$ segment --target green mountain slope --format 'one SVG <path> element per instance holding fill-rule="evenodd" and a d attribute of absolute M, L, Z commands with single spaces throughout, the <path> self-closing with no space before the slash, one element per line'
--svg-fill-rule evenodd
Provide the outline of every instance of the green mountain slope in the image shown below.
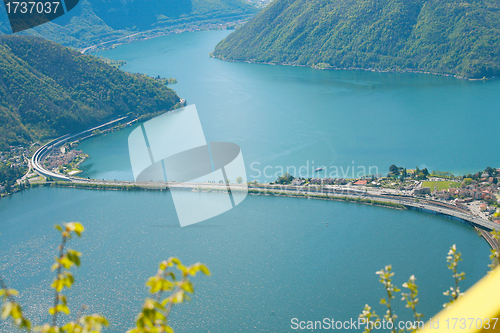
<path fill-rule="evenodd" d="M 216 46 L 213 55 L 224 60 L 264 62 L 293 64 L 325 68 L 356 68 L 386 70 L 406 70 L 445 73 L 473 78 L 492 77 L 500 74 L 500 1 L 492 0 L 275 0 L 245 25 L 230 35 Z"/>
<path fill-rule="evenodd" d="M 0 149 L 4 149 L 9 145 L 21 144 L 81 130 L 116 116 L 131 113 L 135 116 L 171 109 L 179 102 L 179 97 L 163 84 L 144 75 L 127 73 L 113 67 L 94 57 L 85 55 L 37 37 L 0 36 Z"/>
<path fill-rule="evenodd" d="M 215 23 L 224 22 L 242 18 L 247 18 L 258 10 L 244 0 L 131 0 L 127 1 L 105 0 L 80 0 L 79 4 L 67 14 L 51 22 L 20 33 L 22 35 L 36 35 L 71 47 L 84 47 L 101 42 L 115 39 L 129 35 L 134 32 L 145 31 L 153 29 L 189 24 L 208 20 Z M 11 33 L 5 9 L 0 7 L 0 33 L 7 34 Z"/>

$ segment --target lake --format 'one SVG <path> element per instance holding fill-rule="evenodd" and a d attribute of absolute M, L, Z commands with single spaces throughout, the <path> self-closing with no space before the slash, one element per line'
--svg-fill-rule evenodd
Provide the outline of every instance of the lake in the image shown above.
<path fill-rule="evenodd" d="M 157 76 L 178 78 L 178 83 L 171 86 L 180 97 L 197 106 L 207 142 L 229 141 L 238 144 L 242 149 L 249 179 L 272 181 L 281 173 L 281 169 L 307 167 L 302 176 L 312 176 L 316 167 L 325 166 L 328 173 L 321 173 L 322 178 L 339 169 L 340 176 L 354 166 L 356 171 L 372 167 L 372 173 L 387 174 L 390 165 L 453 172 L 457 174 L 482 171 L 488 166 L 494 167 L 500 165 L 497 143 L 498 124 L 500 120 L 500 80 L 484 81 L 468 81 L 447 77 L 421 74 L 315 70 L 308 68 L 225 62 L 208 56 L 214 47 L 230 31 L 212 31 L 171 35 L 122 46 L 97 54 L 116 60 L 127 60 L 123 70 Z M 102 152 L 92 150 L 88 164 L 98 163 L 89 175 L 102 178 L 132 179 L 132 173 L 126 174 L 129 169 L 127 151 L 116 152 L 117 160 L 100 158 Z M 88 149 L 85 142 L 81 148 Z"/>
<path fill-rule="evenodd" d="M 107 316 L 111 323 L 106 332 L 123 332 L 130 328 L 146 294 L 144 281 L 155 274 L 159 261 L 175 255 L 186 264 L 202 261 L 212 270 L 212 277 L 197 277 L 194 281 L 196 292 L 192 301 L 175 308 L 171 322 L 176 332 L 291 332 L 291 320 L 356 319 L 367 302 L 380 314 L 386 310 L 377 302 L 385 295 L 374 272 L 389 264 L 393 264 L 395 284 L 400 285 L 415 273 L 420 289 L 420 309 L 427 319 L 440 310 L 447 298 L 441 294 L 454 283 L 445 261 L 449 246 L 456 244 L 464 256 L 459 269 L 466 272 L 465 289 L 481 278 L 487 271 L 489 247 L 471 228 L 457 221 L 413 210 L 404 211 L 352 203 L 277 197 L 250 196 L 234 209 L 196 225 L 180 229 L 170 192 L 134 192 L 81 190 L 61 188 L 35 188 L 0 201 L 0 264 L 8 285 L 21 291 L 20 300 L 29 316 L 39 323 L 48 318 L 46 310 L 52 301 L 50 266 L 56 251 L 58 236 L 52 225 L 62 222 L 81 221 L 87 229 L 82 239 L 72 240 L 69 246 L 84 253 L 81 267 L 75 272 L 76 284 L 67 295 L 74 315 L 83 303 L 89 305 L 89 313 L 98 312 Z M 272 180 L 282 167 L 321 166 L 333 167 L 372 166 L 384 175 L 391 164 L 457 172 L 471 172 L 499 164 L 495 138 L 500 85 L 498 81 L 472 82 L 439 76 L 351 71 L 323 71 L 304 68 L 222 62 L 207 55 L 229 31 L 211 31 L 166 36 L 138 43 L 124 45 L 98 54 L 112 59 L 128 61 L 123 70 L 177 78 L 179 82 L 171 87 L 181 96 L 197 106 L 207 141 L 226 141 L 241 146 L 249 179 Z M 132 180 L 127 143 L 128 135 L 133 128 L 85 140 L 79 147 L 91 156 L 85 163 L 85 177 Z M 396 309 L 401 319 L 411 319 L 403 305 L 396 297 Z M 11 332 L 4 323 L 0 332 Z"/>

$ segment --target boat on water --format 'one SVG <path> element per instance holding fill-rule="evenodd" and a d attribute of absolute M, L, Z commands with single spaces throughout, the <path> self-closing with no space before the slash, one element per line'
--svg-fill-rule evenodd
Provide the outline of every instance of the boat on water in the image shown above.
<path fill-rule="evenodd" d="M 315 172 L 318 172 L 324 170 L 324 168 L 323 167 L 319 167 L 315 169 Z"/>

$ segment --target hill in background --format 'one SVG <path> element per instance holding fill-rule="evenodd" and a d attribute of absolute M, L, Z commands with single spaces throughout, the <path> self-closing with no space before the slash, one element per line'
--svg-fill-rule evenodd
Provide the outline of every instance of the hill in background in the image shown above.
<path fill-rule="evenodd" d="M 224 60 L 303 65 L 320 68 L 355 68 L 385 70 L 406 70 L 442 73 L 474 78 L 500 76 L 500 1 L 493 0 L 275 0 L 241 28 L 234 32 L 216 46 L 213 55 Z"/>
<path fill-rule="evenodd" d="M 92 56 L 85 55 L 55 43 L 36 37 L 0 36 L 0 149 L 7 149 L 9 145 L 23 144 L 78 131 L 99 124 L 108 119 L 129 113 L 133 116 L 138 116 L 172 109 L 180 100 L 176 94 L 159 81 L 140 74 L 132 74 L 121 71 Z"/>
<path fill-rule="evenodd" d="M 115 39 L 129 35 L 134 32 L 138 32 L 174 26 L 182 27 L 193 23 L 205 22 L 220 23 L 244 18 L 247 19 L 257 11 L 256 7 L 243 0 L 133 0 L 127 1 L 105 0 L 80 0 L 79 4 L 67 14 L 51 22 L 20 33 L 22 35 L 30 35 L 39 36 L 69 46 L 81 48 L 101 42 Z M 5 8 L 0 8 L 0 33 L 10 34 L 11 30 L 6 13 Z"/>

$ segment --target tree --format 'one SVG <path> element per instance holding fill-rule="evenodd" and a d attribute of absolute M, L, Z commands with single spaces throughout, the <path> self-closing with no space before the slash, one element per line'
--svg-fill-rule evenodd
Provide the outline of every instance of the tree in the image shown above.
<path fill-rule="evenodd" d="M 472 184 L 473 183 L 473 179 L 471 178 L 465 178 L 463 182 L 464 185 L 467 186 Z"/>
<path fill-rule="evenodd" d="M 279 184 L 290 184 L 295 178 L 287 172 L 286 172 L 276 180 L 276 183 Z"/>
<path fill-rule="evenodd" d="M 239 175 L 236 179 L 236 181 L 239 185 L 240 184 L 243 182 L 243 178 L 240 176 Z"/>
<path fill-rule="evenodd" d="M 173 332 L 172 328 L 168 325 L 168 319 L 173 306 L 189 299 L 189 294 L 194 294 L 194 288 L 190 278 L 201 272 L 206 275 L 211 275 L 206 265 L 199 263 L 187 267 L 183 265 L 179 259 L 173 257 L 160 263 L 159 268 L 155 276 L 150 277 L 146 282 L 151 297 L 146 299 L 142 309 L 137 318 L 135 327 L 128 331 L 128 333 Z M 56 277 L 51 285 L 54 290 L 54 299 L 53 306 L 48 310 L 51 317 L 50 323 L 34 328 L 34 331 L 45 333 L 100 333 L 104 325 L 108 327 L 108 320 L 100 314 L 85 315 L 79 313 L 76 319 L 61 326 L 58 325 L 58 317 L 63 314 L 69 315 L 70 311 L 67 305 L 67 298 L 62 293 L 65 288 L 71 288 L 75 280 L 69 269 L 80 266 L 81 253 L 70 249 L 66 249 L 67 242 L 75 235 L 79 237 L 85 230 L 82 224 L 75 222 L 55 226 L 60 232 L 63 238 L 58 248 L 58 255 L 52 268 L 56 273 Z M 32 333 L 31 323 L 23 314 L 22 307 L 16 302 L 15 298 L 18 294 L 17 290 L 9 289 L 0 276 L 0 295 L 2 319 L 11 319 L 14 326 Z M 173 269 L 178 271 L 174 275 Z"/>
<path fill-rule="evenodd" d="M 450 297 L 450 303 L 445 303 L 445 307 L 451 304 L 456 301 L 459 297 L 464 294 L 460 291 L 459 282 L 465 279 L 465 272 L 458 273 L 457 268 L 458 262 L 462 261 L 461 253 L 457 251 L 455 243 L 450 249 L 447 257 L 448 267 L 453 273 L 453 277 L 455 281 L 455 286 L 451 288 L 442 294 Z"/>
<path fill-rule="evenodd" d="M 393 166 L 392 164 L 389 168 L 390 173 L 396 173 L 398 172 L 398 168 L 397 166 L 393 164 Z"/>
<path fill-rule="evenodd" d="M 390 264 L 386 266 L 375 274 L 379 276 L 379 281 L 384 285 L 384 289 L 386 293 L 386 297 L 380 300 L 380 304 L 384 305 L 387 309 L 383 318 L 387 323 L 392 322 L 392 327 L 388 324 L 386 327 L 393 333 L 398 332 L 395 322 L 398 317 L 395 313 L 392 301 L 395 297 L 395 294 L 401 291 L 397 286 L 392 283 L 392 277 L 395 275 Z M 458 273 L 457 266 L 461 260 L 461 253 L 457 251 L 455 243 L 450 249 L 447 255 L 448 269 L 452 270 L 455 284 L 442 294 L 450 297 L 449 302 L 444 304 L 444 308 L 453 303 L 464 294 L 460 290 L 459 282 L 465 279 L 465 272 Z M 424 315 L 418 312 L 416 307 L 419 303 L 418 293 L 419 293 L 416 283 L 416 278 L 413 274 L 407 282 L 403 283 L 402 287 L 408 289 L 408 293 L 401 293 L 401 300 L 406 302 L 406 308 L 411 309 L 415 321 L 409 332 L 417 332 L 417 329 L 423 328 L 423 323 L 422 319 Z M 365 328 L 364 332 L 370 333 L 381 319 L 372 309 L 367 303 L 359 316 L 364 322 Z M 492 270 L 498 265 L 500 254 L 500 250 L 492 250 L 492 254 L 490 257 L 493 263 L 489 266 Z M 493 239 L 499 239 L 500 235 L 498 231 L 491 232 Z"/>

